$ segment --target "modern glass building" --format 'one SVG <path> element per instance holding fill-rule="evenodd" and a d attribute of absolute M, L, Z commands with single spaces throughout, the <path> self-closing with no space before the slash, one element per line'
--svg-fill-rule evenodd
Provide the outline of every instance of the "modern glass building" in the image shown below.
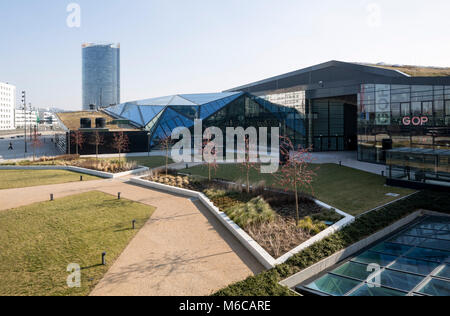
<path fill-rule="evenodd" d="M 83 110 L 90 110 L 92 105 L 96 108 L 119 104 L 120 102 L 120 44 L 101 44 L 87 43 L 82 45 L 82 106 Z"/>
<path fill-rule="evenodd" d="M 225 127 L 250 126 L 280 127 L 282 135 L 290 137 L 295 144 L 307 147 L 311 146 L 315 152 L 354 151 L 357 160 L 374 163 L 386 164 L 388 152 L 399 148 L 413 152 L 417 150 L 450 151 L 450 76 L 436 77 L 413 77 L 391 67 L 386 68 L 359 64 L 333 61 L 235 88 L 216 94 L 188 95 L 178 95 L 126 103 L 105 109 L 111 114 L 119 118 L 127 119 L 151 132 L 151 146 L 155 146 L 161 138 L 168 136 L 176 126 L 192 127 L 194 118 L 203 119 L 205 128 L 209 126 Z M 426 175 L 434 179 L 450 179 L 444 168 L 438 164 L 435 168 L 440 174 Z"/>
<path fill-rule="evenodd" d="M 150 147 L 158 146 L 161 140 L 169 136 L 175 128 L 182 127 L 193 128 L 195 119 L 202 119 L 204 129 L 213 126 L 221 128 L 225 136 L 226 127 L 280 127 L 282 134 L 287 136 L 299 143 L 305 143 L 304 117 L 294 108 L 282 106 L 244 92 L 228 92 L 229 93 L 193 94 L 174 95 L 158 98 L 129 102 L 107 108 L 103 110 L 116 118 L 129 120 L 132 124 L 145 130 L 150 133 Z"/>
<path fill-rule="evenodd" d="M 358 151 L 357 158 L 362 161 L 385 164 L 387 150 L 398 148 L 450 150 L 450 77 L 413 77 L 393 68 L 384 68 L 359 64 L 332 61 L 318 65 L 232 89 L 226 91 L 244 91 L 281 105 L 294 108 L 304 117 L 305 135 L 305 146 L 312 145 L 315 151 Z"/>

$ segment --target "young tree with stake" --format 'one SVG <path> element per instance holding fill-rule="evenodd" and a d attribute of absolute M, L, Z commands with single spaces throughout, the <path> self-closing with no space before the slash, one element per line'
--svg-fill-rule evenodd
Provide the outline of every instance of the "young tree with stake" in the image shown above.
<path fill-rule="evenodd" d="M 212 134 L 207 132 L 204 137 L 203 144 L 203 154 L 204 160 L 205 160 L 208 167 L 208 180 L 211 181 L 212 179 L 212 170 L 213 172 L 213 169 L 216 174 L 219 167 L 219 166 L 217 162 L 217 151 L 216 144 L 213 140 L 212 142 Z"/>
<path fill-rule="evenodd" d="M 313 169 L 311 166 L 312 161 L 311 148 L 302 148 L 301 146 L 295 147 L 289 138 L 281 136 L 283 145 L 280 147 L 281 153 L 285 158 L 285 164 L 281 167 L 281 171 L 274 175 L 275 179 L 286 191 L 293 190 L 295 195 L 296 203 L 296 224 L 298 225 L 300 220 L 299 215 L 299 193 L 301 193 L 303 189 L 310 189 L 312 193 L 313 191 L 312 183 L 315 176 L 317 176 L 316 172 L 317 168 Z"/>
<path fill-rule="evenodd" d="M 124 152 L 128 150 L 129 144 L 129 139 L 127 135 L 122 131 L 121 132 L 115 133 L 114 132 L 113 141 L 113 148 L 118 152 L 119 156 L 119 164 L 122 164 L 121 157 L 122 152 Z"/>
<path fill-rule="evenodd" d="M 166 176 L 168 175 L 168 171 L 169 159 L 170 146 L 172 142 L 172 140 L 170 136 L 163 138 L 160 142 L 160 146 L 164 149 L 166 153 L 165 156 L 165 168 Z"/>
<path fill-rule="evenodd" d="M 84 141 L 84 136 L 82 132 L 78 130 L 77 130 L 72 133 L 72 140 L 76 147 L 76 155 L 80 154 L 79 153 L 79 149 L 82 149 L 83 145 L 85 140 Z"/>
<path fill-rule="evenodd" d="M 257 165 L 256 163 L 252 161 L 252 156 L 250 152 L 250 142 L 248 137 L 246 137 L 245 140 L 245 151 L 244 156 L 245 154 L 244 160 L 241 164 L 241 170 L 245 173 L 246 177 L 246 189 L 247 193 L 250 193 L 250 173 L 252 169 L 257 169 Z"/>
<path fill-rule="evenodd" d="M 42 146 L 42 142 L 41 141 L 38 137 L 36 130 L 35 128 L 32 138 L 32 139 L 33 155 L 33 162 L 35 161 L 36 153 L 36 149 Z"/>
<path fill-rule="evenodd" d="M 93 144 L 96 148 L 96 159 L 98 160 L 99 151 L 99 147 L 103 145 L 104 143 L 104 136 L 97 131 L 96 130 L 92 136 L 92 140 L 91 144 Z"/>

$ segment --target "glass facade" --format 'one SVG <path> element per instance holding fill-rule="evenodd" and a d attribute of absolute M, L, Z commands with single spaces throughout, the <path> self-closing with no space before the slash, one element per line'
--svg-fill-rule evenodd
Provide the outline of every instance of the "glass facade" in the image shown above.
<path fill-rule="evenodd" d="M 397 85 L 363 84 L 358 95 L 358 159 L 364 161 L 378 163 L 386 163 L 386 152 L 391 149 L 400 148 L 414 148 L 440 150 L 450 150 L 450 86 L 416 85 Z"/>
<path fill-rule="evenodd" d="M 294 107 L 277 105 L 265 99 L 241 92 L 226 93 L 178 95 L 132 102 L 109 107 L 104 110 L 116 117 L 127 119 L 136 125 L 145 129 L 151 133 L 150 139 L 152 147 L 157 146 L 161 140 L 171 135 L 172 131 L 178 127 L 193 128 L 195 119 L 202 119 L 204 129 L 213 126 L 221 128 L 225 135 L 226 127 L 268 127 L 269 136 L 270 138 L 270 127 L 280 127 L 280 134 L 290 137 L 295 143 L 304 145 L 306 132 L 303 117 Z"/>
<path fill-rule="evenodd" d="M 387 151 L 386 159 L 387 169 L 387 175 L 389 179 L 405 181 L 411 181 L 415 182 L 450 186 L 450 150 L 440 150 L 413 148 L 399 148 Z"/>
<path fill-rule="evenodd" d="M 89 110 L 92 104 L 96 108 L 119 104 L 120 102 L 120 46 L 113 44 L 84 44 L 82 47 L 82 85 L 83 95 L 82 100 L 83 106 L 83 110 Z"/>
<path fill-rule="evenodd" d="M 418 222 L 405 228 L 400 232 L 357 256 L 345 262 L 338 267 L 312 282 L 305 285 L 298 286 L 297 290 L 302 293 L 311 293 L 321 295 L 338 296 L 450 296 L 450 280 L 449 276 L 450 260 L 450 219 L 438 217 L 424 217 Z"/>

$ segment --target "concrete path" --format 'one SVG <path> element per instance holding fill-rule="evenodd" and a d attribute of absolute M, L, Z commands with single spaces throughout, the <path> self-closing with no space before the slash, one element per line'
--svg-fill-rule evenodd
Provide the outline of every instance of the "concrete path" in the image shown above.
<path fill-rule="evenodd" d="M 326 164 L 330 163 L 337 164 L 342 161 L 342 165 L 348 167 L 360 170 L 379 175 L 381 175 L 382 171 L 386 171 L 386 166 L 382 165 L 363 162 L 357 160 L 357 151 L 346 151 L 344 152 L 322 152 L 312 153 L 313 162 L 319 164 Z"/>
<path fill-rule="evenodd" d="M 236 240 L 234 236 L 199 203 L 185 198 L 147 189 L 126 183 L 126 179 L 120 180 L 105 180 L 81 182 L 7 190 L 0 190 L 0 211 L 36 202 L 48 200 L 50 193 L 55 194 L 55 198 L 96 190 L 115 195 L 120 191 L 123 198 L 158 207 L 152 217 L 131 242 L 90 295 L 96 296 L 113 295 L 125 296 L 167 295 L 208 295 L 215 291 L 232 283 L 264 270 L 252 255 Z"/>

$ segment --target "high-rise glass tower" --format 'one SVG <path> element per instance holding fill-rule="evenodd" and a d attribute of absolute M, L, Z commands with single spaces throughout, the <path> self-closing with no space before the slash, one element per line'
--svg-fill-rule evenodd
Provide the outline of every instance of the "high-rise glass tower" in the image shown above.
<path fill-rule="evenodd" d="M 105 44 L 87 43 L 82 45 L 82 102 L 83 110 L 89 110 L 92 104 L 96 108 L 118 104 L 120 103 L 120 44 Z"/>

